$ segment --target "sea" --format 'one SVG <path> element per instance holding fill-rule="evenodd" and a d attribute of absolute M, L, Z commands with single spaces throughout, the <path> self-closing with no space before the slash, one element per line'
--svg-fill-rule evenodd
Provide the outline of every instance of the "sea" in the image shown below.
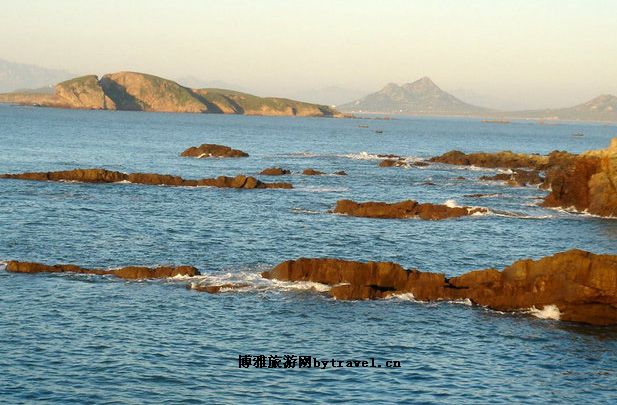
<path fill-rule="evenodd" d="M 369 403 L 559 403 L 617 403 L 617 327 L 597 327 L 558 321 L 554 312 L 530 308 L 514 314 L 497 312 L 464 301 L 421 303 L 407 295 L 374 301 L 339 301 L 329 298 L 325 285 L 268 281 L 259 275 L 282 261 L 304 257 L 329 257 L 363 261 L 393 261 L 406 267 L 454 276 L 475 269 L 502 269 L 518 259 L 542 257 L 573 248 L 617 255 L 617 220 L 538 205 L 547 192 L 536 187 L 513 187 L 479 178 L 500 170 L 442 165 L 418 167 L 412 164 L 450 150 L 494 152 L 504 150 L 545 154 L 557 149 L 575 152 L 606 147 L 617 134 L 616 125 L 522 121 L 505 124 L 482 123 L 479 119 L 410 117 L 346 119 L 64 110 L 0 105 L 0 173 L 98 168 L 127 172 L 150 172 L 196 178 L 243 174 L 269 181 L 290 181 L 295 187 L 289 190 L 246 190 L 138 185 L 0 180 L 0 402 L 8 404 L 106 404 Z M 332 214 L 338 199 L 393 202 L 402 200 L 486 207 L 488 214 L 441 221 L 366 219 Z M 15 274 L 4 271 L 6 260 L 72 264 L 99 269 L 133 265 L 194 265 L 202 276 L 145 281 L 127 281 L 101 276 L 64 274 Z M 197 159 L 178 156 L 184 149 L 204 143 L 223 144 L 250 153 L 247 159 Z M 209 294 L 189 289 L 190 285 L 240 283 L 245 287 Z M 409 167 L 379 168 L 379 153 L 403 156 Z M 276 166 L 291 170 L 291 176 L 261 177 L 259 171 Z M 323 176 L 302 176 L 307 167 L 325 172 Z M 344 169 L 348 176 L 331 174 Z"/>

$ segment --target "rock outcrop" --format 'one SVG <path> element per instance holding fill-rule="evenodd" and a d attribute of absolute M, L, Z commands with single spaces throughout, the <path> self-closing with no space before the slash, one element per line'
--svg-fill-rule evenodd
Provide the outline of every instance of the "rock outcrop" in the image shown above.
<path fill-rule="evenodd" d="M 203 144 L 196 147 L 191 147 L 183 151 L 180 155 L 184 157 L 207 158 L 211 158 L 215 157 L 220 158 L 227 158 L 248 157 L 249 154 L 240 150 L 234 149 L 230 147 L 222 145 L 212 144 Z"/>
<path fill-rule="evenodd" d="M 490 168 L 508 168 L 515 169 L 512 174 L 502 174 L 480 177 L 484 180 L 503 180 L 512 185 L 533 185 L 542 183 L 542 188 L 549 189 L 550 193 L 544 200 L 541 205 L 545 207 L 562 207 L 601 216 L 617 217 L 617 138 L 613 138 L 607 149 L 588 151 L 578 155 L 562 151 L 553 151 L 547 156 L 519 154 L 509 152 L 465 154 L 459 151 L 452 151 L 438 157 L 430 158 L 432 162 L 462 165 L 471 165 Z M 528 171 L 517 169 L 522 167 L 533 169 Z M 546 172 L 543 181 L 540 171 Z"/>
<path fill-rule="evenodd" d="M 539 171 L 535 170 L 529 170 L 515 169 L 510 173 L 499 173 L 493 176 L 481 176 L 479 180 L 503 181 L 512 186 L 517 186 L 538 185 L 543 183 L 544 179 L 541 175 Z"/>
<path fill-rule="evenodd" d="M 168 112 L 236 114 L 286 116 L 334 117 L 347 117 L 329 106 L 302 102 L 288 99 L 268 97 L 264 98 L 245 93 L 221 89 L 191 89 L 173 81 L 152 75 L 134 72 L 118 72 L 104 75 L 100 80 L 94 75 L 79 77 L 60 83 L 56 86 L 54 94 L 20 92 L 0 94 L 0 102 L 61 108 L 145 111 Z"/>
<path fill-rule="evenodd" d="M 426 203 L 422 204 L 412 200 L 408 200 L 396 203 L 374 202 L 364 202 L 360 203 L 349 200 L 339 200 L 336 205 L 333 212 L 338 214 L 342 214 L 359 217 L 390 219 L 396 219 L 419 218 L 425 220 L 438 220 L 450 218 L 454 218 L 489 212 L 485 208 L 471 207 L 452 207 L 445 205 Z"/>
<path fill-rule="evenodd" d="M 72 273 L 102 275 L 110 275 L 125 279 L 133 280 L 142 279 L 152 279 L 167 278 L 177 276 L 194 276 L 201 274 L 195 267 L 189 266 L 163 266 L 151 268 L 150 267 L 134 266 L 125 267 L 111 270 L 97 269 L 88 269 L 73 265 L 48 265 L 32 262 L 8 261 L 6 268 L 7 271 L 17 273 Z"/>
<path fill-rule="evenodd" d="M 277 167 L 274 167 L 270 168 L 266 168 L 258 174 L 262 175 L 273 176 L 290 175 L 292 171 Z"/>
<path fill-rule="evenodd" d="M 441 163 L 464 166 L 474 166 L 488 168 L 529 168 L 537 170 L 545 170 L 548 164 L 549 158 L 546 156 L 530 154 L 514 153 L 510 151 L 505 151 L 494 153 L 488 153 L 482 152 L 466 154 L 460 151 L 455 150 L 436 157 L 431 158 L 429 162 Z"/>
<path fill-rule="evenodd" d="M 412 294 L 416 300 L 424 301 L 469 299 L 473 304 L 507 312 L 556 309 L 552 314 L 562 320 L 601 325 L 617 324 L 617 255 L 597 255 L 579 250 L 571 250 L 538 260 L 520 260 L 500 271 L 495 269 L 477 270 L 449 279 L 442 274 L 408 270 L 397 264 L 388 262 L 370 262 L 366 263 L 335 259 L 302 259 L 287 261 L 262 274 L 263 278 L 287 281 L 311 281 L 332 286 L 329 293 L 332 297 L 345 300 L 376 299 L 399 294 Z"/>
<path fill-rule="evenodd" d="M 554 207 L 573 208 L 578 211 L 582 211 L 601 216 L 617 216 L 617 138 L 613 138 L 608 149 L 585 152 L 579 155 L 574 155 L 563 152 L 553 152 L 550 156 L 549 167 L 547 171 L 544 187 L 550 189 L 550 193 L 541 204 L 546 207 Z"/>
<path fill-rule="evenodd" d="M 65 171 L 47 172 L 34 172 L 15 174 L 0 174 L 0 178 L 39 181 L 65 181 L 89 183 L 110 183 L 127 182 L 137 184 L 193 187 L 204 186 L 223 188 L 252 189 L 281 188 L 288 189 L 293 188 L 292 183 L 265 183 L 253 177 L 240 175 L 234 177 L 220 176 L 216 178 L 207 178 L 195 180 L 189 179 L 184 179 L 178 176 L 156 174 L 154 173 L 132 173 L 130 174 L 98 168 L 92 169 L 77 169 Z"/>

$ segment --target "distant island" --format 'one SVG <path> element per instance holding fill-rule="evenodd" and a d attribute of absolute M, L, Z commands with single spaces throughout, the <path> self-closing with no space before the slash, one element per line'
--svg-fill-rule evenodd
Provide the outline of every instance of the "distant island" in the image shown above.
<path fill-rule="evenodd" d="M 25 91 L 0 94 L 0 103 L 11 103 L 23 105 L 76 109 L 148 111 L 155 112 L 178 112 L 286 116 L 325 117 L 340 117 L 344 115 L 329 106 L 302 102 L 283 98 L 261 97 L 231 90 L 213 88 L 193 89 L 181 85 L 173 81 L 152 75 L 133 72 L 120 72 L 105 75 L 99 79 L 95 74 L 75 78 L 56 84 L 53 93 Z"/>
<path fill-rule="evenodd" d="M 617 97 L 612 95 L 602 95 L 582 104 L 567 108 L 518 111 L 503 111 L 481 107 L 469 104 L 442 90 L 427 76 L 414 82 L 401 85 L 390 83 L 380 90 L 357 100 L 337 106 L 340 111 L 354 113 L 398 114 L 405 115 L 434 116 L 469 116 L 504 119 L 508 118 L 519 119 L 600 121 L 617 122 Z"/>

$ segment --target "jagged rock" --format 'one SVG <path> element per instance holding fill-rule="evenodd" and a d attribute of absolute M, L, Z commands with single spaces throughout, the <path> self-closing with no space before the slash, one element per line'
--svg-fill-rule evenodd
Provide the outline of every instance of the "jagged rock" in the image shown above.
<path fill-rule="evenodd" d="M 537 170 L 526 170 L 516 169 L 511 173 L 499 173 L 493 176 L 481 176 L 479 180 L 503 181 L 512 186 L 518 186 L 537 185 L 543 183 L 544 179 Z"/>
<path fill-rule="evenodd" d="M 545 156 L 529 154 L 514 153 L 510 151 L 505 151 L 494 153 L 486 153 L 482 152 L 467 154 L 454 150 L 446 153 L 440 156 L 434 157 L 429 160 L 431 162 L 467 166 L 473 165 L 474 166 L 489 168 L 530 168 L 538 170 L 544 170 L 547 166 L 549 157 Z"/>
<path fill-rule="evenodd" d="M 113 270 L 93 269 L 88 269 L 73 265 L 48 265 L 32 262 L 9 261 L 5 269 L 10 272 L 21 273 L 62 273 L 66 272 L 83 274 L 106 275 L 112 275 L 124 279 L 152 279 L 173 277 L 178 275 L 185 276 L 194 276 L 201 274 L 195 267 L 189 266 L 164 266 L 152 268 L 137 266 L 131 266 Z"/>
<path fill-rule="evenodd" d="M 240 175 L 234 177 L 220 176 L 214 179 L 207 178 L 195 180 L 187 179 L 177 176 L 148 173 L 134 173 L 128 174 L 120 172 L 97 168 L 95 169 L 76 169 L 67 171 L 49 172 L 35 172 L 15 174 L 0 174 L 0 178 L 40 181 L 68 181 L 92 183 L 115 183 L 124 181 L 136 184 L 178 186 L 192 187 L 199 186 L 207 186 L 223 188 L 261 189 L 274 188 L 279 188 L 290 189 L 294 187 L 289 183 L 268 183 L 262 182 L 253 177 Z"/>
<path fill-rule="evenodd" d="M 264 278 L 288 281 L 310 281 L 332 286 L 329 294 L 336 299 L 376 299 L 398 294 L 412 294 L 415 299 L 424 301 L 469 299 L 472 303 L 501 311 L 524 311 L 534 308 L 540 310 L 554 307 L 558 310 L 557 314 L 561 320 L 581 322 L 598 325 L 617 324 L 617 255 L 597 255 L 579 250 L 571 250 L 538 260 L 525 259 L 517 261 L 500 272 L 496 269 L 476 270 L 448 280 L 443 274 L 423 272 L 413 269 L 408 271 L 398 264 L 387 262 L 359 262 L 336 259 L 302 259 L 286 261 L 261 274 Z"/>
<path fill-rule="evenodd" d="M 335 206 L 334 213 L 344 214 L 352 216 L 372 218 L 393 219 L 418 218 L 426 220 L 437 220 L 449 218 L 454 218 L 487 212 L 486 208 L 464 207 L 451 207 L 444 205 L 427 203 L 421 204 L 416 201 L 408 200 L 396 203 L 374 202 L 368 202 L 358 203 L 351 200 L 339 200 Z"/>
<path fill-rule="evenodd" d="M 586 152 L 580 155 L 574 155 L 563 152 L 554 152 L 550 155 L 549 168 L 546 174 L 544 188 L 550 188 L 551 192 L 545 199 L 542 205 L 546 207 L 553 207 L 574 208 L 579 211 L 584 211 L 601 216 L 617 216 L 617 138 L 613 138 L 610 145 L 607 149 Z"/>
<path fill-rule="evenodd" d="M 227 158 L 238 157 L 249 157 L 248 153 L 222 145 L 212 144 L 203 144 L 197 147 L 191 147 L 182 152 L 179 156 L 188 157 L 204 158 L 217 157 L 223 157 Z"/>
<path fill-rule="evenodd" d="M 277 167 L 273 167 L 271 168 L 267 168 L 260 172 L 260 175 L 276 176 L 285 175 L 290 175 L 292 171 Z"/>

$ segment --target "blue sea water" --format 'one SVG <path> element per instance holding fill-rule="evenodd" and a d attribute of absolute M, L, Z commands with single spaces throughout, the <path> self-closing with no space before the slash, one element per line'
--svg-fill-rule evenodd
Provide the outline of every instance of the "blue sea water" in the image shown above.
<path fill-rule="evenodd" d="M 0 173 L 98 167 L 127 172 L 154 172 L 196 178 L 243 174 L 256 176 L 265 167 L 280 166 L 294 171 L 292 175 L 261 180 L 293 182 L 293 190 L 236 190 L 113 184 L 45 183 L 0 179 L 0 258 L 109 268 L 127 265 L 191 264 L 203 273 L 202 278 L 129 282 L 103 277 L 65 274 L 27 275 L 0 272 L 0 403 L 287 403 L 303 401 L 327 403 L 373 401 L 383 403 L 615 403 L 617 399 L 617 327 L 600 328 L 541 319 L 525 314 L 504 314 L 459 303 L 420 303 L 403 299 L 350 302 L 334 301 L 308 285 L 260 281 L 258 274 L 282 261 L 305 256 L 394 261 L 406 267 L 455 275 L 477 268 L 502 268 L 517 259 L 542 257 L 574 247 L 601 253 L 617 253 L 617 221 L 536 207 L 545 192 L 534 187 L 516 188 L 478 179 L 495 171 L 436 165 L 425 168 L 379 168 L 375 154 L 394 153 L 416 161 L 451 150 L 547 153 L 555 149 L 578 152 L 607 146 L 617 127 L 598 124 L 539 125 L 530 121 L 507 125 L 484 124 L 474 119 L 403 118 L 389 121 L 83 111 L 0 106 Z M 341 199 L 395 201 L 411 198 L 420 201 L 489 207 L 489 215 L 442 221 L 360 219 L 327 212 Z M 401 368 L 325 368 L 263 369 L 238 367 L 238 355 L 309 355 L 323 359 L 400 360 Z M 183 149 L 203 143 L 220 143 L 249 152 L 249 159 L 190 159 L 177 156 Z M 187 283 L 239 281 L 250 285 L 244 290 L 213 295 L 186 290 Z M 303 176 L 298 173 L 309 167 L 329 173 L 345 169 L 349 176 Z"/>

